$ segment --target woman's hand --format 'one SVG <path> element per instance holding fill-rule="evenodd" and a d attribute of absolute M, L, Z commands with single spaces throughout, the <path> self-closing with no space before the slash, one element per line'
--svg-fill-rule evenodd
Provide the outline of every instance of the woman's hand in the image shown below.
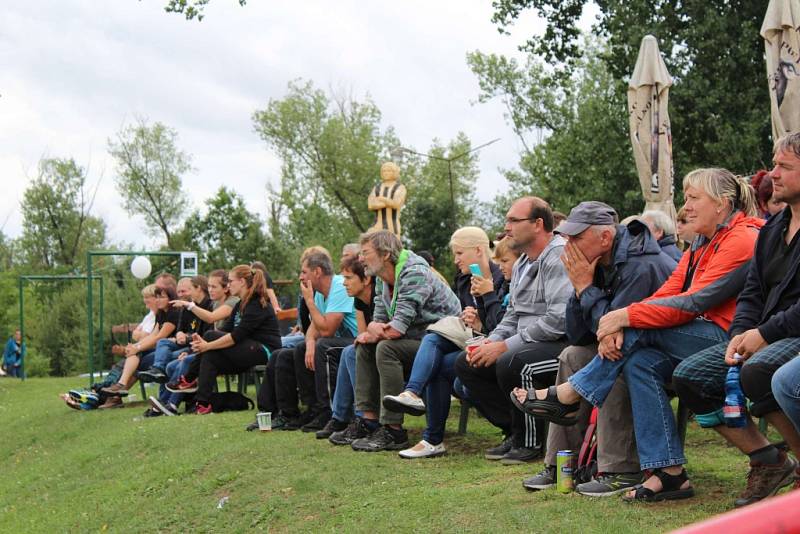
<path fill-rule="evenodd" d="M 481 331 L 482 326 L 477 309 L 471 306 L 466 306 L 461 314 L 461 318 L 464 323 L 473 330 L 477 331 Z"/>
<path fill-rule="evenodd" d="M 597 333 L 597 339 L 599 340 L 611 334 L 619 331 L 626 327 L 630 326 L 627 308 L 623 308 L 606 313 L 599 321 Z"/>
<path fill-rule="evenodd" d="M 490 293 L 494 290 L 493 280 L 489 278 L 480 277 L 473 275 L 471 279 L 471 286 L 470 293 L 474 296 L 479 296 Z"/>
<path fill-rule="evenodd" d="M 187 307 L 190 303 L 189 301 L 179 300 L 172 300 L 168 303 L 174 308 L 182 308 Z"/>
<path fill-rule="evenodd" d="M 191 346 L 193 353 L 198 354 L 202 353 L 208 350 L 209 343 L 202 338 L 199 334 L 195 333 L 192 337 Z"/>

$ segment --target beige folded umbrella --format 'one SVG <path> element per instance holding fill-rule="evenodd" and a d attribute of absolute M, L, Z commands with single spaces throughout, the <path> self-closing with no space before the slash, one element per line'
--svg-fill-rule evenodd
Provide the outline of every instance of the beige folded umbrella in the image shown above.
<path fill-rule="evenodd" d="M 773 140 L 788 133 L 800 131 L 800 32 L 800 0 L 770 0 L 760 33 L 765 41 L 767 75 L 771 106 Z"/>
<path fill-rule="evenodd" d="M 676 215 L 673 200 L 672 140 L 668 110 L 668 94 L 672 81 L 659 50 L 657 40 L 650 34 L 643 38 L 634 70 L 628 88 L 628 105 L 630 132 L 635 161 L 645 202 L 645 210 L 657 209 L 666 213 L 674 220 Z"/>

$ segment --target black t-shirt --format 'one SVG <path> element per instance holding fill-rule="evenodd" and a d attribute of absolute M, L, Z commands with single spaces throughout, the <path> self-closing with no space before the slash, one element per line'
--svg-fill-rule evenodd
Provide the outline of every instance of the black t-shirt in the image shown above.
<path fill-rule="evenodd" d="M 198 318 L 193 312 L 186 308 L 181 309 L 181 322 L 178 331 L 184 332 L 188 335 L 195 333 L 202 335 L 208 330 L 211 325 Z M 212 311 L 212 301 L 208 296 L 202 301 L 195 306 L 208 311 Z"/>
<path fill-rule="evenodd" d="M 365 303 L 358 298 L 354 298 L 354 305 L 355 309 L 361 311 L 364 316 L 366 324 L 369 324 L 372 320 L 374 309 L 375 287 L 373 283 L 371 290 L 369 301 L 368 303 Z"/>
<path fill-rule="evenodd" d="M 792 239 L 791 243 L 787 245 L 785 238 L 792 217 L 784 217 L 784 225 L 781 232 L 782 237 L 776 249 L 772 251 L 770 258 L 764 263 L 763 279 L 768 291 L 766 301 L 772 300 L 772 293 L 776 291 L 788 272 L 792 258 L 792 253 L 798 243 L 800 236 L 800 231 L 796 232 Z M 775 309 L 784 310 L 797 301 L 792 294 L 787 292 L 784 295 L 780 295 L 777 300 L 778 304 Z"/>
<path fill-rule="evenodd" d="M 165 311 L 159 310 L 156 315 L 156 322 L 160 329 L 166 323 L 172 323 L 176 328 L 179 326 L 181 319 L 181 314 L 179 309 L 170 307 Z"/>
<path fill-rule="evenodd" d="M 281 348 L 281 339 L 278 320 L 272 307 L 269 302 L 263 307 L 258 297 L 254 295 L 248 302 L 243 311 L 241 307 L 241 302 L 237 303 L 227 321 L 223 330 L 229 332 L 236 344 L 240 343 L 248 339 L 258 342 L 273 351 Z"/>
<path fill-rule="evenodd" d="M 272 279 L 269 274 L 265 273 L 265 278 L 266 284 L 269 289 L 274 289 L 274 283 Z"/>

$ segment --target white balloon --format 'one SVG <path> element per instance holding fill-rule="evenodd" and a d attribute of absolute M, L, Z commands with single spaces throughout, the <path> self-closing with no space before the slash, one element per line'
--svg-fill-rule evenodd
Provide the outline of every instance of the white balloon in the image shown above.
<path fill-rule="evenodd" d="M 143 256 L 137 256 L 132 260 L 130 268 L 133 276 L 139 279 L 143 279 L 149 276 L 151 272 L 152 267 L 150 262 L 148 258 Z"/>

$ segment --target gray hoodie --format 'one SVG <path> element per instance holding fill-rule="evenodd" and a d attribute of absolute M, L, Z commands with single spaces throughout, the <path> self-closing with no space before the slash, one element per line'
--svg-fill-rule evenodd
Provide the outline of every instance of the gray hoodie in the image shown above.
<path fill-rule="evenodd" d="M 561 235 L 554 235 L 537 259 L 530 259 L 525 253 L 518 259 L 513 268 L 510 286 L 510 298 L 507 310 L 501 322 L 492 332 L 488 338 L 492 341 L 505 340 L 509 350 L 519 350 L 524 344 L 539 341 L 556 341 L 564 338 L 566 305 L 573 292 L 573 287 L 560 260 L 566 241 Z"/>

